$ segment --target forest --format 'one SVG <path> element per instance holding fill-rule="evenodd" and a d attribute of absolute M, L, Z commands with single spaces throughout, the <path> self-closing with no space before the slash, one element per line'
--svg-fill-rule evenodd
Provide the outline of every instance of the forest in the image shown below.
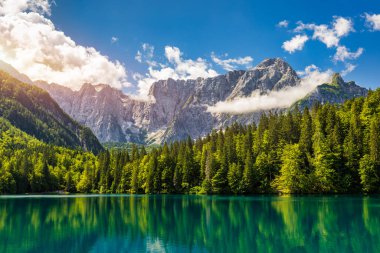
<path fill-rule="evenodd" d="M 207 194 L 259 194 L 263 193 L 298 194 L 378 193 L 380 189 L 380 90 L 369 92 L 368 96 L 352 99 L 340 105 L 324 104 L 301 110 L 296 107 L 291 110 L 280 113 L 270 112 L 262 115 L 258 124 L 244 125 L 235 124 L 195 140 L 189 139 L 151 148 L 134 145 L 129 149 L 115 148 L 107 149 L 97 154 L 56 146 L 42 142 L 16 128 L 6 119 L 0 117 L 0 193 L 30 193 L 53 192 L 86 193 Z"/>

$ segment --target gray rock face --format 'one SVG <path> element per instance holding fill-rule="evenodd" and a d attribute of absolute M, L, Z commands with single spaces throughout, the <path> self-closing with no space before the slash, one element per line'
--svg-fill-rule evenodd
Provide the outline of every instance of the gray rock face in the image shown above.
<path fill-rule="evenodd" d="M 249 96 L 253 91 L 257 92 L 258 90 L 262 95 L 270 91 L 277 91 L 285 87 L 299 85 L 300 80 L 295 71 L 291 68 L 289 64 L 280 59 L 267 59 L 261 63 L 253 69 L 244 73 L 238 81 L 234 89 L 230 94 L 229 99 L 240 97 Z"/>
<path fill-rule="evenodd" d="M 171 79 L 158 81 L 151 86 L 149 94 L 155 101 L 141 101 L 125 94 L 118 90 L 103 84 L 96 85 L 84 84 L 80 90 L 76 91 L 54 84 L 49 84 L 42 82 L 35 83 L 49 92 L 62 108 L 66 112 L 80 123 L 89 127 L 95 134 L 101 142 L 125 142 L 148 143 L 160 143 L 182 139 L 188 136 L 195 138 L 206 135 L 214 129 L 223 128 L 235 122 L 245 124 L 257 122 L 262 112 L 239 115 L 222 114 L 218 113 L 213 114 L 207 111 L 208 106 L 213 106 L 218 102 L 249 96 L 253 93 L 265 94 L 271 91 L 277 91 L 286 87 L 300 85 L 300 79 L 292 68 L 285 61 L 278 59 L 267 59 L 254 68 L 246 71 L 231 71 L 226 74 L 211 78 L 191 80 L 175 80 Z M 352 97 L 352 93 L 359 95 L 366 95 L 364 91 L 358 93 L 357 86 L 353 83 L 344 84 L 344 90 L 336 96 L 330 94 L 326 95 L 318 86 L 315 92 L 308 95 L 308 104 L 315 100 L 321 101 L 340 102 Z"/>

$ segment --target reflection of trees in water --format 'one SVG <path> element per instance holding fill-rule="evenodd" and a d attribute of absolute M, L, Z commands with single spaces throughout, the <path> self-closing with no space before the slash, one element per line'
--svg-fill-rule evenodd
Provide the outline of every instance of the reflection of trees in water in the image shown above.
<path fill-rule="evenodd" d="M 134 250 L 148 248 L 153 249 L 180 250 L 216 252 L 330 252 L 337 249 L 341 252 L 380 252 L 380 203 L 377 199 L 348 197 L 308 197 L 304 198 L 286 197 L 209 197 L 187 196 L 137 196 L 70 198 L 38 198 L 0 199 L 0 252 L 11 252 L 18 248 L 22 252 L 87 252 L 96 247 L 101 247 L 105 250 L 125 249 Z"/>

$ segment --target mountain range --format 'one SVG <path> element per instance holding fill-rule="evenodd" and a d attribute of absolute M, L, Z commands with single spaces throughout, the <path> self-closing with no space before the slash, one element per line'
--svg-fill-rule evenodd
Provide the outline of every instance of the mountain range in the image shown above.
<path fill-rule="evenodd" d="M 208 108 L 215 105 L 219 102 L 248 97 L 255 93 L 262 95 L 300 85 L 301 79 L 288 63 L 278 58 L 275 59 L 266 59 L 254 68 L 244 71 L 233 71 L 211 78 L 200 78 L 193 80 L 161 80 L 153 83 L 149 91 L 150 101 L 140 100 L 106 84 L 84 84 L 78 92 L 57 84 L 49 84 L 43 81 L 33 82 L 25 76 L 5 64 L 0 64 L 1 68 L 22 81 L 39 87 L 47 91 L 65 112 L 82 125 L 89 127 L 101 142 L 132 142 L 145 144 L 169 142 L 186 138 L 188 136 L 195 138 L 207 135 L 214 129 L 221 129 L 235 122 L 246 124 L 257 122 L 264 111 L 257 111 L 245 114 L 211 113 Z M 323 103 L 340 103 L 348 99 L 366 95 L 368 91 L 352 82 L 346 83 L 339 74 L 334 74 L 331 82 L 320 85 L 295 104 L 302 108 L 318 102 Z M 282 107 L 275 110 L 283 110 Z"/>

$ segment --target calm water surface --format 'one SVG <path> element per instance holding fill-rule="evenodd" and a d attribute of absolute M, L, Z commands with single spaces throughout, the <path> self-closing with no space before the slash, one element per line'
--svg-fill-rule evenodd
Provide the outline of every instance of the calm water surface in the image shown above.
<path fill-rule="evenodd" d="M 220 197 L 196 196 L 140 196 L 120 195 L 86 196 L 73 195 L 69 196 L 0 196 L 0 252 L 56 253 L 63 252 L 219 252 L 380 252 L 380 197 L 343 196 L 339 197 Z"/>

